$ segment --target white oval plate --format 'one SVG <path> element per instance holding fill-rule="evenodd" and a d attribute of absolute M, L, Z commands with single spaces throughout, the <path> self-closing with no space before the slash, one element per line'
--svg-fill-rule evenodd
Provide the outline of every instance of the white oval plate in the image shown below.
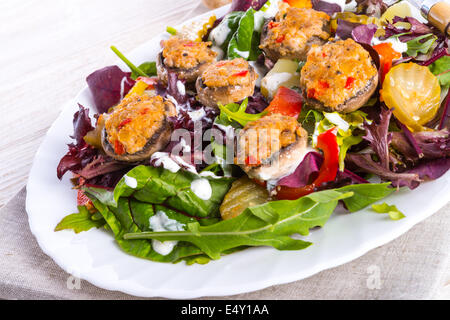
<path fill-rule="evenodd" d="M 49 130 L 35 157 L 28 181 L 26 205 L 31 230 L 43 251 L 55 260 L 64 270 L 101 288 L 121 291 L 132 295 L 149 297 L 158 296 L 172 298 L 191 298 L 203 296 L 222 296 L 248 292 L 305 278 L 326 269 L 340 265 L 359 257 L 368 251 L 386 243 L 401 235 L 417 223 L 434 213 L 448 202 L 450 187 L 450 172 L 436 181 L 424 183 L 414 191 L 400 190 L 385 200 L 395 205 L 407 215 L 401 221 L 391 221 L 388 216 L 365 210 L 352 214 L 335 213 L 324 228 L 312 231 L 306 239 L 315 244 L 302 251 L 279 251 L 267 247 L 253 248 L 235 253 L 204 265 L 187 266 L 183 263 L 175 264 L 157 263 L 127 255 L 117 246 L 112 235 L 103 230 L 95 229 L 78 234 L 68 231 L 53 232 L 56 225 L 65 215 L 76 212 L 76 192 L 72 190 L 68 173 L 61 182 L 56 178 L 56 168 L 60 158 L 67 152 L 66 144 L 70 142 L 73 114 L 78 109 L 76 102 L 92 109 L 93 103 L 89 90 L 85 87 L 72 103 L 68 104 Z M 127 55 L 135 63 L 154 60 L 159 49 L 160 40 L 166 36 L 162 34 L 146 43 Z M 220 17 L 229 10 L 227 5 L 213 12 Z M 125 64 L 118 63 L 126 71 Z M 207 13 L 199 17 L 207 16 L 212 13 Z"/>

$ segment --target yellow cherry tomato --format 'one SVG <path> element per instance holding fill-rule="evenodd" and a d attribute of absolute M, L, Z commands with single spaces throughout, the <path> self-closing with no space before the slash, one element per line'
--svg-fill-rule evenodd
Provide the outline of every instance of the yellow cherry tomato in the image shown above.
<path fill-rule="evenodd" d="M 440 93 L 441 91 L 438 79 L 430 71 L 427 67 L 412 63 L 403 63 L 391 68 L 387 74 L 383 83 L 381 95 L 383 100 L 389 109 L 393 109 L 394 116 L 414 132 L 426 130 L 422 126 L 434 118 L 440 106 Z"/>

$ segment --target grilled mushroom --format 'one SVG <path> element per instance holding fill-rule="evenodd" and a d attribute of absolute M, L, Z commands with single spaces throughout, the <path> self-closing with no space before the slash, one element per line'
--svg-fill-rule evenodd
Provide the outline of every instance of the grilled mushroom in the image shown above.
<path fill-rule="evenodd" d="M 187 84 L 193 86 L 196 80 L 202 73 L 208 65 L 214 61 L 217 53 L 210 49 L 211 42 L 196 42 L 189 40 L 184 40 L 176 37 L 172 37 L 168 40 L 163 42 L 163 48 L 157 57 L 156 66 L 157 64 L 157 73 L 160 80 L 167 85 L 168 79 L 168 71 L 175 72 L 180 80 L 185 80 Z"/>
<path fill-rule="evenodd" d="M 268 58 L 275 62 L 280 58 L 297 59 L 304 61 L 310 48 L 315 44 L 320 45 L 324 44 L 330 36 L 330 18 L 326 13 L 311 9 L 290 7 L 285 10 L 280 9 L 274 19 L 268 21 L 264 24 L 261 36 L 261 42 L 260 47 L 265 53 Z"/>
<path fill-rule="evenodd" d="M 376 66 L 369 53 L 360 45 L 351 39 L 330 42 L 322 46 L 316 46 L 312 48 L 308 54 L 307 60 L 301 71 L 300 84 L 304 98 L 307 104 L 319 110 L 330 112 L 334 111 L 347 113 L 357 110 L 367 102 L 376 89 L 378 82 L 378 72 Z"/>
<path fill-rule="evenodd" d="M 239 133 L 237 145 L 237 163 L 250 178 L 267 181 L 268 180 L 275 180 L 292 173 L 300 163 L 307 152 L 307 132 L 300 125 L 294 117 L 285 116 L 280 114 L 272 114 L 248 123 Z"/>
<path fill-rule="evenodd" d="M 233 60 L 225 60 L 216 62 L 207 67 L 202 76 L 197 79 L 196 84 L 198 99 L 203 105 L 211 107 L 217 107 L 218 103 L 224 104 L 232 103 L 240 101 L 253 94 L 258 75 L 250 64 L 242 58 L 238 58 Z"/>
<path fill-rule="evenodd" d="M 102 146 L 106 154 L 118 160 L 130 162 L 135 162 L 144 160 L 150 158 L 153 153 L 162 150 L 169 142 L 173 129 L 172 124 L 167 118 L 176 115 L 176 109 L 173 103 L 159 96 L 151 97 L 145 94 L 141 96 L 135 94 L 130 97 L 124 99 L 119 105 L 114 108 L 113 112 L 105 117 L 105 127 L 102 132 Z"/>

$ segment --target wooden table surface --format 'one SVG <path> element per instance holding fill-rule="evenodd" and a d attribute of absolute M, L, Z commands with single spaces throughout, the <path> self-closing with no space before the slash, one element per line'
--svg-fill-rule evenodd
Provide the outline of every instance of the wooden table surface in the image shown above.
<path fill-rule="evenodd" d="M 65 102 L 73 98 L 85 85 L 85 77 L 95 70 L 114 63 L 117 58 L 109 48 L 113 44 L 126 53 L 161 32 L 169 25 L 176 25 L 187 19 L 208 11 L 199 0 L 69 0 L 62 1 L 47 0 L 1 0 L 0 5 L 0 109 L 2 116 L 0 122 L 0 208 L 25 185 L 34 155 L 47 130 L 58 115 Z"/>
<path fill-rule="evenodd" d="M 113 64 L 117 58 L 108 47 L 113 44 L 126 53 L 164 30 L 169 25 L 176 25 L 185 20 L 207 11 L 200 0 L 69 0 L 62 1 L 47 0 L 1 0 L 0 5 L 0 109 L 2 116 L 0 122 L 0 207 L 4 206 L 7 201 L 25 185 L 34 155 L 48 128 L 56 118 L 64 104 L 75 96 L 85 85 L 85 77 L 96 69 Z M 441 298 L 450 299 L 450 281 L 444 280 Z"/>

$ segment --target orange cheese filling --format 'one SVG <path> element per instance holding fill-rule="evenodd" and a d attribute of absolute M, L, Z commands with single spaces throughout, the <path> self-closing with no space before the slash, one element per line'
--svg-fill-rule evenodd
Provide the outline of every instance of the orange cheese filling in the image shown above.
<path fill-rule="evenodd" d="M 259 165 L 263 159 L 268 159 L 282 148 L 286 147 L 295 142 L 298 136 L 302 136 L 305 132 L 294 117 L 285 116 L 280 114 L 272 114 L 251 122 L 247 123 L 241 132 L 239 142 L 240 149 L 239 154 L 239 161 L 243 161 L 246 165 Z"/>
<path fill-rule="evenodd" d="M 202 80 L 205 85 L 209 87 L 223 87 L 227 86 L 240 85 L 244 86 L 250 84 L 251 80 L 251 76 L 248 62 L 241 58 L 237 58 L 232 60 L 225 60 L 216 62 L 208 66 L 205 70 L 202 75 Z"/>
<path fill-rule="evenodd" d="M 369 53 L 360 45 L 351 39 L 328 43 L 322 46 L 313 46 L 308 54 L 307 60 L 301 71 L 301 84 L 306 90 L 308 98 L 313 98 L 321 102 L 326 106 L 333 108 L 339 106 L 354 96 L 368 85 L 368 83 L 378 72 L 372 61 Z"/>
<path fill-rule="evenodd" d="M 116 153 L 120 155 L 125 153 L 132 154 L 142 150 L 148 141 L 157 131 L 161 129 L 165 115 L 165 103 L 161 96 L 157 96 L 151 97 L 147 95 L 141 95 L 134 94 L 128 98 L 123 99 L 121 103 L 115 107 L 113 112 L 107 118 L 105 122 L 105 127 L 109 143 L 114 147 Z"/>
<path fill-rule="evenodd" d="M 212 42 L 198 42 L 180 39 L 176 37 L 172 37 L 163 42 L 163 49 L 162 54 L 164 58 L 164 62 L 167 66 L 176 68 L 187 69 L 197 67 L 199 64 L 212 62 L 218 54 L 209 48 Z"/>
<path fill-rule="evenodd" d="M 260 46 L 261 49 L 266 48 L 279 51 L 283 55 L 287 55 L 291 51 L 305 47 L 309 39 L 315 36 L 325 40 L 329 38 L 330 34 L 322 29 L 326 25 L 331 18 L 326 13 L 306 8 L 299 8 L 291 7 L 286 10 L 280 10 L 275 17 L 275 22 L 270 22 L 268 25 L 268 30 L 267 37 Z"/>

